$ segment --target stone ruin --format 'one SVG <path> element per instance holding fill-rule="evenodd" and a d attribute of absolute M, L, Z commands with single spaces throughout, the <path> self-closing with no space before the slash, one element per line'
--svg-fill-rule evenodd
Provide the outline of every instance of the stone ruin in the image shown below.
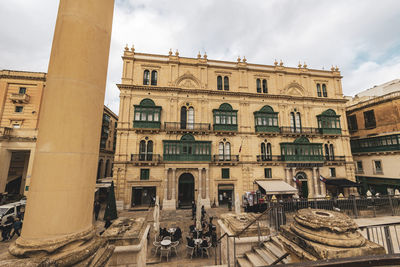
<path fill-rule="evenodd" d="M 226 213 L 221 215 L 221 219 L 224 224 L 228 227 L 231 232 L 235 235 L 240 232 L 251 222 L 257 218 L 257 215 L 253 213 L 243 213 L 239 214 L 231 213 Z M 258 226 L 256 222 L 246 230 L 240 235 L 243 237 L 258 236 Z M 260 236 L 266 236 L 270 234 L 270 230 L 265 220 L 259 220 L 260 232 Z"/>
<path fill-rule="evenodd" d="M 367 255 L 379 255 L 386 254 L 384 247 L 365 239 L 358 230 L 357 224 L 345 214 L 339 212 L 317 209 L 301 209 L 294 215 L 293 222 L 289 225 L 281 226 L 281 232 L 278 237 L 288 252 L 290 252 L 292 259 L 297 258 L 295 261 L 311 261 L 353 257 Z"/>
<path fill-rule="evenodd" d="M 103 233 L 102 237 L 108 240 L 109 243 L 116 246 L 123 246 L 134 245 L 140 243 L 140 240 L 147 225 L 145 222 L 145 218 L 140 217 L 138 218 L 130 218 L 120 217 L 114 221 L 110 227 Z"/>

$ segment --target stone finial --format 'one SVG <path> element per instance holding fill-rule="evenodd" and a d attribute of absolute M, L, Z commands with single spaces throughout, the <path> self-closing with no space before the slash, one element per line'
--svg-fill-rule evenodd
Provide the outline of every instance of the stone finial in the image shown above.
<path fill-rule="evenodd" d="M 205 51 L 203 57 L 205 59 L 207 59 L 207 53 Z"/>
<path fill-rule="evenodd" d="M 237 61 L 237 62 L 241 62 L 241 60 L 240 56 L 238 56 Z"/>
<path fill-rule="evenodd" d="M 333 71 L 331 72 L 335 71 L 335 69 L 333 65 L 332 66 L 330 70 Z"/>
<path fill-rule="evenodd" d="M 133 44 L 132 43 L 131 52 L 135 52 L 135 49 Z"/>
<path fill-rule="evenodd" d="M 175 56 L 179 56 L 178 48 L 175 53 Z"/>
<path fill-rule="evenodd" d="M 125 49 L 125 51 L 129 51 L 128 44 L 126 44 Z"/>
<path fill-rule="evenodd" d="M 302 66 L 302 65 L 299 60 L 298 68 L 301 68 Z"/>
<path fill-rule="evenodd" d="M 282 66 L 284 65 L 283 61 L 281 59 L 279 65 Z"/>
<path fill-rule="evenodd" d="M 335 71 L 339 71 L 339 70 L 338 66 L 335 66 Z"/>
<path fill-rule="evenodd" d="M 199 50 L 197 57 L 199 60 L 201 58 L 201 54 Z"/>
<path fill-rule="evenodd" d="M 276 59 L 275 58 L 274 65 L 277 66 L 278 64 L 278 63 Z"/>
<path fill-rule="evenodd" d="M 172 56 L 173 52 L 172 53 L 172 48 L 170 48 L 169 53 L 168 52 L 169 56 Z"/>
<path fill-rule="evenodd" d="M 244 57 L 246 56 L 243 57 L 243 62 L 246 63 L 247 61 L 248 60 Z"/>
<path fill-rule="evenodd" d="M 307 66 L 306 62 L 304 62 L 303 67 L 303 68 L 307 68 L 308 64 Z"/>

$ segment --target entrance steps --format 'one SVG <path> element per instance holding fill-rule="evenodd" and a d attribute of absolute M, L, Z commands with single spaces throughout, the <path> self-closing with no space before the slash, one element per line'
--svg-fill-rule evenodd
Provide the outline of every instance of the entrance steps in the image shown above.
<path fill-rule="evenodd" d="M 238 266 L 243 267 L 258 267 L 271 265 L 273 263 L 278 259 L 286 254 L 286 250 L 284 249 L 282 244 L 276 236 L 272 236 L 270 240 L 263 243 L 261 247 L 253 247 L 251 251 L 245 253 L 243 257 L 237 258 L 237 262 Z M 290 262 L 290 257 L 289 255 L 278 264 L 286 264 Z"/>

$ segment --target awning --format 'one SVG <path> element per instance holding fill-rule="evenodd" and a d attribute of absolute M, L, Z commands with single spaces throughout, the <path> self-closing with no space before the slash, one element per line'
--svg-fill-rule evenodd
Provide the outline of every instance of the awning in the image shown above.
<path fill-rule="evenodd" d="M 326 178 L 325 184 L 327 185 L 331 185 L 343 187 L 356 187 L 360 186 L 359 184 L 345 178 Z"/>
<path fill-rule="evenodd" d="M 218 185 L 218 190 L 234 190 L 234 186 L 230 184 L 225 184 L 227 185 Z"/>
<path fill-rule="evenodd" d="M 256 180 L 255 182 L 265 190 L 267 195 L 292 194 L 297 194 L 298 190 L 282 180 L 278 179 L 274 180 L 271 179 L 266 181 L 262 180 Z"/>
<path fill-rule="evenodd" d="M 111 183 L 96 183 L 96 188 L 106 188 L 111 187 Z"/>

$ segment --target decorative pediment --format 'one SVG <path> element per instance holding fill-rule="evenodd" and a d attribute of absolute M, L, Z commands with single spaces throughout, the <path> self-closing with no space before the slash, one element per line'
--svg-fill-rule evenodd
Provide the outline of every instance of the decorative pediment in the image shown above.
<path fill-rule="evenodd" d="M 293 96 L 305 96 L 305 91 L 304 87 L 297 83 L 298 82 L 293 81 L 284 88 L 282 92 L 283 94 Z"/>
<path fill-rule="evenodd" d="M 200 82 L 195 76 L 188 71 L 186 73 L 181 76 L 175 81 L 175 85 L 179 87 L 186 88 L 200 88 L 201 83 Z"/>

